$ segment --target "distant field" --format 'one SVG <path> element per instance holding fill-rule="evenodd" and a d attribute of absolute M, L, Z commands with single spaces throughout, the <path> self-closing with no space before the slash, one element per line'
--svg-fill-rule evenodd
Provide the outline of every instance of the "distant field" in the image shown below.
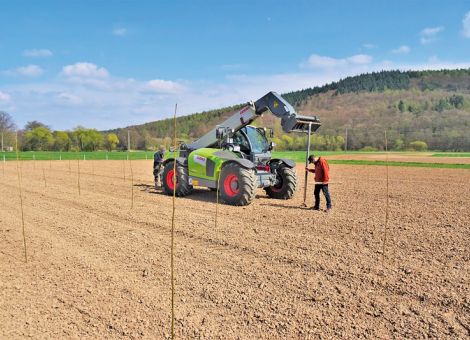
<path fill-rule="evenodd" d="M 388 166 L 416 167 L 439 168 L 447 168 L 470 169 L 470 163 L 464 161 L 465 158 L 470 157 L 470 153 L 424 153 L 392 152 L 388 153 L 391 159 L 388 162 L 384 160 L 385 152 L 366 152 L 354 151 L 350 152 L 340 151 L 314 151 L 315 155 L 328 157 L 329 164 L 367 165 L 378 166 L 390 165 Z M 95 152 L 20 152 L 18 157 L 22 160 L 74 160 L 78 159 L 83 160 L 123 160 L 128 159 L 136 160 L 153 159 L 153 151 L 118 152 L 118 151 L 109 152 L 103 151 Z M 291 159 L 300 164 L 305 162 L 306 155 L 306 151 L 280 151 L 273 153 L 273 157 Z M 458 158 L 462 158 L 462 162 L 440 162 L 432 161 L 434 156 L 444 158 L 449 157 Z M 16 152 L 5 152 L 5 160 L 16 160 Z M 382 159 L 373 159 L 375 155 Z M 416 159 L 415 155 L 419 155 L 419 160 Z M 4 157 L 1 156 L 0 161 Z M 350 155 L 352 159 L 348 159 Z"/>
<path fill-rule="evenodd" d="M 20 152 L 18 157 L 22 160 L 70 160 L 82 159 L 105 160 L 107 159 L 112 160 L 116 160 L 127 159 L 128 155 L 130 159 L 136 160 L 153 159 L 154 151 L 132 151 L 128 153 L 119 151 L 105 152 L 107 151 L 85 152 L 47 152 L 37 151 L 35 152 Z M 296 161 L 305 160 L 305 152 L 301 151 L 286 151 L 284 152 L 274 152 L 275 157 L 279 157 L 292 159 Z M 322 156 L 349 154 L 359 154 L 363 152 L 328 151 L 319 151 L 314 153 Z M 16 160 L 16 152 L 6 152 L 2 154 L 5 155 L 6 160 Z M 0 155 L 1 159 L 4 157 Z M 378 151 L 376 154 L 380 154 Z"/>
<path fill-rule="evenodd" d="M 451 152 L 453 153 L 448 152 L 446 153 L 438 153 L 432 154 L 432 157 L 470 157 L 470 153 L 464 152 Z"/>
<path fill-rule="evenodd" d="M 273 157 L 280 158 L 285 158 L 293 160 L 296 162 L 305 162 L 306 158 L 306 151 L 273 151 Z M 352 154 L 350 155 L 371 154 L 384 154 L 384 152 L 372 152 L 350 151 L 316 151 L 310 152 L 318 156 L 330 156 L 345 155 Z"/>
<path fill-rule="evenodd" d="M 391 152 L 389 153 L 390 161 L 383 160 L 387 155 L 383 152 L 346 152 L 342 151 L 338 152 L 325 152 L 317 151 L 315 155 L 328 157 L 328 163 L 333 164 L 364 165 L 383 166 L 387 165 L 391 166 L 412 167 L 441 168 L 470 169 L 470 164 L 467 162 L 440 162 L 432 161 L 433 154 L 427 153 Z M 302 151 L 289 151 L 287 152 L 274 152 L 273 156 L 279 158 L 286 158 L 291 159 L 298 163 L 302 163 L 305 162 L 306 152 Z M 372 159 L 380 157 L 382 159 Z"/>
<path fill-rule="evenodd" d="M 134 160 L 153 159 L 153 151 L 137 151 L 128 153 L 115 151 L 112 152 L 100 151 L 94 152 L 20 152 L 18 157 L 22 160 L 71 160 L 82 159 L 89 160 L 120 160 L 129 158 Z M 16 152 L 6 152 L 4 154 L 6 160 L 16 160 Z M 2 160 L 4 156 L 0 156 Z"/>

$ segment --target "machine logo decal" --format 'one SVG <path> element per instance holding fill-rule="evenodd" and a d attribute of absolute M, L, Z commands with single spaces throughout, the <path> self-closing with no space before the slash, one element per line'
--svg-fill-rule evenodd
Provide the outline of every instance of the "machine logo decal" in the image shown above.
<path fill-rule="evenodd" d="M 200 164 L 204 166 L 206 166 L 206 161 L 208 160 L 204 157 L 198 155 L 194 155 L 194 162 Z"/>
<path fill-rule="evenodd" d="M 242 114 L 249 110 L 250 107 L 248 106 L 244 108 L 240 111 L 240 114 Z"/>

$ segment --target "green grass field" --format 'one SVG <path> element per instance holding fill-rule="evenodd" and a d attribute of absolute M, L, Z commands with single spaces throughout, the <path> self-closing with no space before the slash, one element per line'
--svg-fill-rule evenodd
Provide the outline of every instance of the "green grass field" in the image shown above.
<path fill-rule="evenodd" d="M 432 157 L 470 157 L 470 153 L 464 152 L 446 152 L 444 153 L 438 153 L 432 154 Z"/>
<path fill-rule="evenodd" d="M 107 160 L 123 160 L 127 159 L 136 160 L 153 159 L 153 151 L 120 152 L 116 151 L 110 152 L 100 151 L 94 152 L 19 152 L 19 160 Z M 330 164 L 364 165 L 381 166 L 389 165 L 390 166 L 413 167 L 440 168 L 470 169 L 470 164 L 459 164 L 437 163 L 417 162 L 387 161 L 375 160 L 337 160 L 332 159 L 328 160 Z M 306 152 L 302 151 L 281 151 L 272 153 L 274 158 L 287 158 L 301 164 L 305 162 Z M 371 152 L 316 151 L 314 155 L 325 156 L 331 156 L 345 154 L 371 154 Z M 470 153 L 438 153 L 430 155 L 433 157 L 470 157 Z M 0 162 L 4 158 L 6 161 L 15 160 L 17 156 L 15 152 L 6 152 L 0 155 Z M 376 154 L 383 154 L 383 152 L 376 152 Z M 400 154 L 395 152 L 394 154 Z"/>
<path fill-rule="evenodd" d="M 337 160 L 331 159 L 327 161 L 331 164 L 365 165 L 382 166 L 386 166 L 387 164 L 390 166 L 413 167 L 440 168 L 469 169 L 470 169 L 470 164 L 458 164 L 438 163 L 416 162 L 389 161 L 389 162 L 378 160 Z M 302 151 L 288 151 L 286 152 L 274 152 L 272 157 L 291 159 L 298 163 L 304 163 L 306 158 L 306 152 Z M 345 154 L 371 154 L 371 152 L 329 152 L 327 151 L 323 152 L 319 151 L 314 154 L 320 156 L 327 156 Z M 383 154 L 383 152 L 377 152 L 374 154 Z M 394 152 L 394 154 L 401 154 L 398 152 Z"/>
<path fill-rule="evenodd" d="M 102 151 L 90 152 L 39 152 L 19 152 L 19 159 L 24 160 L 75 160 L 79 159 L 92 160 L 121 160 L 129 158 L 133 160 L 153 159 L 154 152 L 150 151 L 137 151 L 128 153 L 115 151 L 111 152 Z M 17 156 L 15 152 L 5 152 L 4 155 L 6 160 L 16 160 Z M 0 156 L 0 161 L 4 157 Z"/>
<path fill-rule="evenodd" d="M 439 168 L 462 169 L 470 169 L 470 164 L 463 164 L 441 163 L 437 163 L 415 162 L 407 162 L 391 161 L 387 162 L 385 161 L 363 160 L 329 160 L 328 162 L 331 164 L 339 164 L 362 165 L 386 166 L 413 167 Z"/>

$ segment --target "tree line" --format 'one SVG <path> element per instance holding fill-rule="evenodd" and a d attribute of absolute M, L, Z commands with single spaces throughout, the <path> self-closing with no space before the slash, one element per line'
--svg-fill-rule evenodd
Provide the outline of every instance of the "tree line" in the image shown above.
<path fill-rule="evenodd" d="M 347 94 L 354 94 L 355 99 L 367 104 L 363 116 L 368 119 L 346 118 L 347 110 L 353 105 L 346 101 L 338 110 L 349 122 L 334 120 L 329 120 L 329 103 L 319 107 L 324 110 L 322 118 L 323 125 L 312 138 L 313 146 L 320 150 L 335 150 L 346 147 L 350 150 L 373 149 L 380 149 L 384 148 L 382 135 L 385 128 L 391 131 L 391 146 L 397 150 L 429 148 L 435 150 L 468 151 L 470 147 L 469 124 L 470 101 L 468 94 L 470 90 L 470 69 L 427 71 L 389 71 L 375 72 L 347 78 L 322 86 L 309 88 L 281 95 L 296 108 L 301 108 L 305 103 L 324 102 L 326 97 L 341 100 Z M 155 150 L 161 145 L 171 146 L 174 133 L 172 118 L 139 125 L 105 131 L 99 131 L 78 126 L 70 131 L 54 131 L 41 122 L 29 122 L 19 133 L 19 143 L 22 150 L 43 150 L 88 151 L 104 149 L 113 150 L 118 149 Z M 246 104 L 240 104 L 219 109 L 201 112 L 177 118 L 177 135 L 179 140 L 185 142 L 197 139 Z M 303 148 L 305 137 L 285 134 L 278 130 L 275 136 L 275 141 L 278 150 L 293 150 Z M 4 120 L 9 115 L 4 112 L 0 116 L 0 130 L 5 137 L 4 145 L 14 145 L 14 139 L 11 132 L 16 129 L 11 119 L 9 123 Z M 368 104 L 369 98 L 366 93 L 382 94 L 380 102 Z M 391 98 L 396 98 L 397 94 L 403 97 L 390 104 Z M 345 131 L 348 127 L 349 133 L 347 137 Z M 130 137 L 130 145 L 128 145 L 128 133 Z"/>
<path fill-rule="evenodd" d="M 3 137 L 4 149 L 16 149 L 16 141 L 18 141 L 18 149 L 25 151 L 95 151 L 105 149 L 109 151 L 116 150 L 121 143 L 117 135 L 113 133 L 104 134 L 95 129 L 89 129 L 79 126 L 70 131 L 51 130 L 51 128 L 41 122 L 35 121 L 28 122 L 22 130 L 16 132 L 16 127 L 11 116 L 8 113 L 0 111 L 0 132 Z"/>

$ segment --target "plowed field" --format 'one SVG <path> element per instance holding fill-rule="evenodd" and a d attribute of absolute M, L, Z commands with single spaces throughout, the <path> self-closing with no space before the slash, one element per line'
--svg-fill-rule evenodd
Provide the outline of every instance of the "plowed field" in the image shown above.
<path fill-rule="evenodd" d="M 192 196 L 177 199 L 175 234 L 175 332 L 177 338 L 265 339 L 328 338 L 465 338 L 470 336 L 470 175 L 469 170 L 389 167 L 390 215 L 388 229 L 384 228 L 386 205 L 386 167 L 331 165 L 331 192 L 334 208 L 333 214 L 299 208 L 303 197 L 301 189 L 291 201 L 270 200 L 261 189 L 254 203 L 246 207 L 218 206 L 219 215 L 215 224 L 216 193 L 200 188 Z M 16 162 L 0 164 L 0 339 L 32 338 L 168 338 L 170 334 L 170 239 L 172 198 L 159 194 L 152 188 L 151 161 L 132 161 L 134 204 L 131 210 L 131 184 L 129 163 L 122 161 L 80 161 L 80 192 L 78 196 L 77 161 L 30 162 L 21 163 L 28 263 L 24 258 Z M 299 166 L 299 188 L 303 187 L 303 171 Z M 311 185 L 307 196 L 312 206 Z"/>

